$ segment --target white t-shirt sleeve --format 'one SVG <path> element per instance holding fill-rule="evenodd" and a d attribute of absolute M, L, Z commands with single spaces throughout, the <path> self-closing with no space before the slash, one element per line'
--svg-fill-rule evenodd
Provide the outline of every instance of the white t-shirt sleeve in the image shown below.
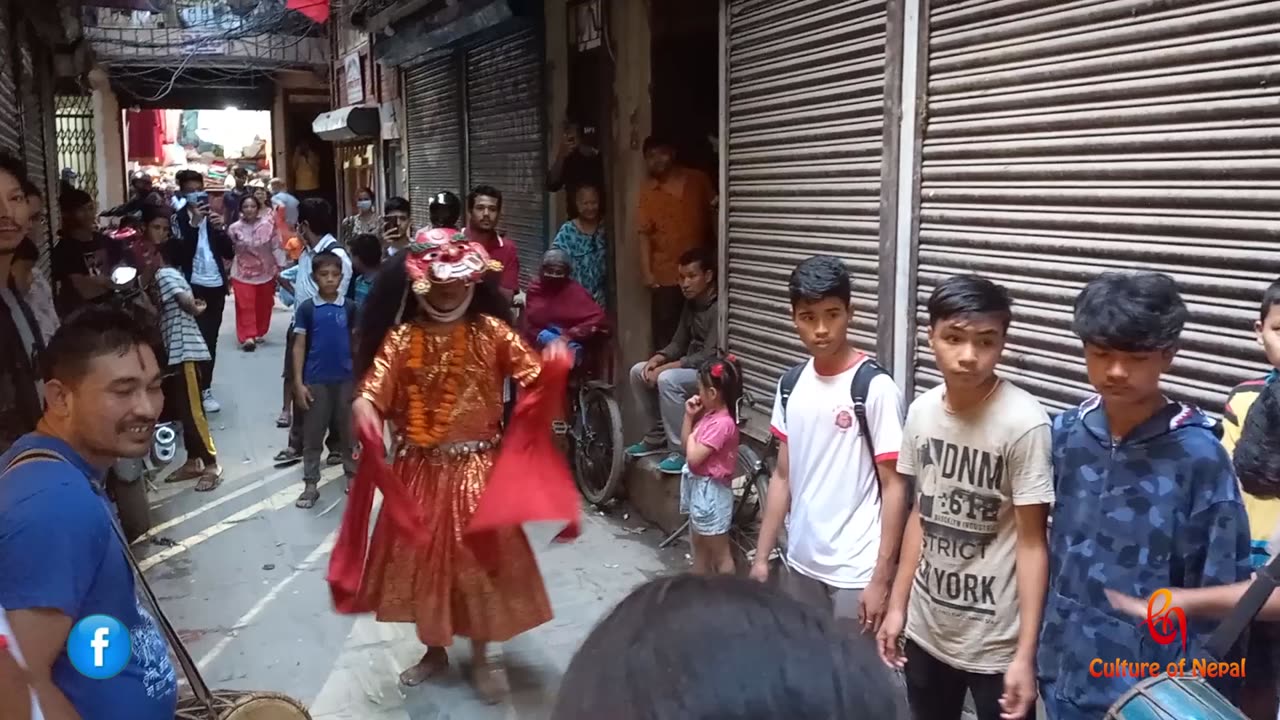
<path fill-rule="evenodd" d="M 779 381 L 775 393 L 775 399 L 771 419 L 771 431 L 773 435 L 783 442 L 788 442 L 785 413 L 783 409 L 781 394 L 781 381 Z"/>
<path fill-rule="evenodd" d="M 879 463 L 898 459 L 903 440 L 903 418 L 901 393 L 891 377 L 887 375 L 877 375 L 869 386 L 866 413 L 874 450 L 875 461 Z"/>
<path fill-rule="evenodd" d="M 1051 504 L 1055 499 L 1051 451 L 1052 447 L 1051 432 L 1048 424 L 1041 424 L 1033 428 L 1012 443 L 1008 451 L 1008 475 L 1011 480 L 1013 505 Z"/>
<path fill-rule="evenodd" d="M 915 476 L 917 467 L 915 432 L 913 426 L 914 405 L 907 411 L 907 418 L 903 428 L 903 435 L 896 467 L 899 474 L 905 476 Z"/>

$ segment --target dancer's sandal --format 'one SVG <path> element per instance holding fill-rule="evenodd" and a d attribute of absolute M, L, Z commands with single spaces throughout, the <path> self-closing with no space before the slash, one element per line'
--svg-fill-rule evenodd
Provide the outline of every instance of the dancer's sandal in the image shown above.
<path fill-rule="evenodd" d="M 407 687 L 414 687 L 432 678 L 440 675 L 447 671 L 449 664 L 447 653 L 442 649 L 430 649 L 419 662 L 402 672 L 399 677 L 400 683 Z"/>

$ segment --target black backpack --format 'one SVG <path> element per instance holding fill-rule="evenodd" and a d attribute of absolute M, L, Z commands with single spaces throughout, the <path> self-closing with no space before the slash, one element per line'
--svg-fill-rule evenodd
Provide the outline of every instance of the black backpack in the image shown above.
<path fill-rule="evenodd" d="M 1233 463 L 1242 488 L 1255 497 L 1272 499 L 1280 497 L 1280 381 L 1273 381 L 1266 385 L 1250 407 L 1242 424 L 1241 433 L 1233 455 Z"/>
<path fill-rule="evenodd" d="M 866 404 L 870 386 L 877 376 L 890 374 L 868 357 L 858 368 L 853 377 L 850 390 L 860 433 L 872 461 L 871 465 L 877 484 L 877 497 L 881 496 L 881 483 L 878 468 L 875 462 L 875 449 L 866 415 Z M 784 419 L 790 396 L 809 361 L 805 361 L 788 369 L 779 381 L 779 395 Z"/>

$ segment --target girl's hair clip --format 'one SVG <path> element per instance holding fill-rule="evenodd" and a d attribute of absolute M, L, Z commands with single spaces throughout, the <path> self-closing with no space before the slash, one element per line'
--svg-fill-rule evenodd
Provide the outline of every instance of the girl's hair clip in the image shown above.
<path fill-rule="evenodd" d="M 722 378 L 724 366 L 720 362 L 711 367 L 710 372 L 711 377 L 718 379 Z"/>
<path fill-rule="evenodd" d="M 735 355 L 731 354 L 726 354 L 724 357 L 724 361 L 737 364 L 737 359 Z"/>

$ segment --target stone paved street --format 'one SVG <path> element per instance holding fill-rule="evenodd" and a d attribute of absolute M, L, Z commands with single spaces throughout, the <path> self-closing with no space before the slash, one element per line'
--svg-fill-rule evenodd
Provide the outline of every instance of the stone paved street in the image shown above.
<path fill-rule="evenodd" d="M 553 546 L 532 537 L 553 603 L 556 619 L 503 648 L 513 690 L 509 704 L 490 708 L 476 701 L 462 674 L 470 652 L 467 642 L 456 645 L 451 673 L 441 681 L 406 690 L 396 683 L 399 672 L 422 653 L 410 626 L 377 624 L 369 618 L 340 616 L 332 612 L 324 574 L 344 505 L 339 468 L 327 469 L 320 502 L 309 512 L 292 507 L 300 486 L 300 467 L 276 470 L 270 460 L 285 440 L 285 431 L 273 427 L 280 403 L 280 372 L 287 313 L 277 308 L 267 345 L 248 355 L 235 349 L 230 306 L 224 324 L 214 390 L 224 409 L 210 418 L 227 480 L 210 494 L 194 494 L 189 484 L 161 487 L 155 499 L 160 524 L 153 534 L 162 541 L 145 546 L 143 565 L 155 590 L 209 682 L 216 687 L 281 691 L 308 703 L 316 720 L 347 718 L 427 719 L 544 718 L 548 713 L 562 673 L 579 643 L 599 618 L 637 584 L 686 562 L 683 546 L 657 551 L 658 531 L 624 527 L 622 521 L 587 510 L 582 538 L 571 544 Z"/>

